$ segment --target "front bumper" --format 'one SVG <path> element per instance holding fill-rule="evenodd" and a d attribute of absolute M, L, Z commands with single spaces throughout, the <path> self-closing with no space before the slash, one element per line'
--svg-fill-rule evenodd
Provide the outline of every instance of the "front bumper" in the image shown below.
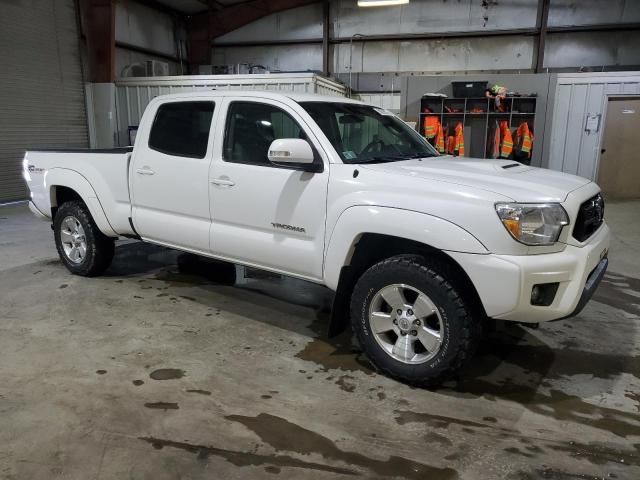
<path fill-rule="evenodd" d="M 468 274 L 478 293 L 488 316 L 496 319 L 535 323 L 564 318 L 578 314 L 594 293 L 607 268 L 608 262 L 606 257 L 610 241 L 610 230 L 605 223 L 583 246 L 567 245 L 562 252 L 521 256 L 497 255 L 478 255 L 452 252 L 448 252 Z M 559 286 L 552 303 L 548 306 L 531 305 L 531 294 L 533 285 L 558 282 Z"/>

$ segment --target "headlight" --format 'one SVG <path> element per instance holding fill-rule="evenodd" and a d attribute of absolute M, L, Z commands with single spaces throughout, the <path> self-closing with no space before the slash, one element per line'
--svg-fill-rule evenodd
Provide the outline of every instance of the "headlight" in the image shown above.
<path fill-rule="evenodd" d="M 569 224 L 569 218 L 563 207 L 559 204 L 539 204 L 499 203 L 494 206 L 497 214 L 505 227 L 515 240 L 528 245 L 549 245 L 554 243 L 558 240 L 562 227 Z"/>

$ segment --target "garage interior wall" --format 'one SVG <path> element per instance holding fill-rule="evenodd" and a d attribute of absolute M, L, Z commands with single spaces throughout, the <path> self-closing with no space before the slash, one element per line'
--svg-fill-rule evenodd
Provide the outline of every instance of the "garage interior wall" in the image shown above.
<path fill-rule="evenodd" d="M 2 85 L 0 89 L 0 183 L 0 203 L 27 198 L 27 191 L 22 174 L 22 162 L 25 150 L 39 148 L 86 147 L 88 143 L 87 125 L 76 11 L 74 0 L 33 0 L 2 2 L 0 18 L 0 58 Z"/>
<path fill-rule="evenodd" d="M 412 0 L 407 6 L 382 8 L 359 8 L 354 0 L 335 0 L 330 3 L 331 74 L 364 73 L 424 74 L 443 73 L 455 74 L 478 71 L 501 71 L 530 72 L 534 71 L 537 37 L 530 34 L 461 38 L 410 39 L 411 35 L 460 32 L 487 32 L 536 28 L 538 2 L 529 0 L 485 1 Z M 640 31 L 636 28 L 640 19 L 640 3 L 626 0 L 610 0 L 604 5 L 601 0 L 551 0 L 548 19 L 549 32 L 546 41 L 544 68 L 557 71 L 566 70 L 575 71 L 581 68 L 615 69 L 640 65 L 640 51 L 634 47 L 640 43 Z M 212 55 L 213 65 L 245 63 L 260 64 L 273 71 L 321 70 L 322 66 L 322 4 L 313 4 L 268 16 L 216 39 Z M 553 32 L 553 28 L 617 25 L 629 24 L 630 31 L 569 32 Z M 368 36 L 405 35 L 406 39 L 375 41 L 359 41 L 356 36 L 351 53 L 350 38 L 358 35 Z"/>
<path fill-rule="evenodd" d="M 547 129 L 550 133 L 546 137 L 543 156 L 548 160 L 548 168 L 574 174 L 596 180 L 600 155 L 600 149 L 605 121 L 607 101 L 609 96 L 640 96 L 640 74 L 636 72 L 612 72 L 599 74 L 558 74 L 553 100 L 550 104 L 551 112 L 547 115 L 552 119 Z M 597 118 L 597 129 L 587 129 L 587 119 L 591 116 Z"/>
<path fill-rule="evenodd" d="M 186 35 L 181 21 L 169 13 L 158 10 L 131 0 L 125 1 L 121 0 L 116 3 L 116 24 L 115 28 L 116 46 L 115 59 L 116 63 L 116 76 L 121 77 L 127 66 L 151 60 L 169 63 L 168 75 L 180 75 L 186 73 L 185 63 L 180 61 L 185 58 L 183 40 Z"/>

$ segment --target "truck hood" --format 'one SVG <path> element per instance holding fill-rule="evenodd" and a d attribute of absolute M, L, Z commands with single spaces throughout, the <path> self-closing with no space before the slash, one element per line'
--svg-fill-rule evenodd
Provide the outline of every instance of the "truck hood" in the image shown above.
<path fill-rule="evenodd" d="M 541 168 L 531 167 L 509 160 L 493 160 L 446 156 L 387 163 L 361 165 L 364 168 L 374 170 L 384 174 L 415 178 L 419 180 L 440 181 L 488 191 L 518 202 L 563 202 L 571 192 L 589 183 L 590 180 L 577 176 Z"/>

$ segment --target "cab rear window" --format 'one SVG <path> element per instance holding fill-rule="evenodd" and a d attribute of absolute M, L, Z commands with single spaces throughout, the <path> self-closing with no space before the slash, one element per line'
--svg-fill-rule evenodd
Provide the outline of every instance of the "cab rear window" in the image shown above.
<path fill-rule="evenodd" d="M 194 158 L 203 158 L 206 154 L 212 117 L 215 106 L 213 102 L 204 102 L 177 102 L 165 103 L 158 108 L 151 130 L 148 144 L 151 149 L 170 155 Z"/>

